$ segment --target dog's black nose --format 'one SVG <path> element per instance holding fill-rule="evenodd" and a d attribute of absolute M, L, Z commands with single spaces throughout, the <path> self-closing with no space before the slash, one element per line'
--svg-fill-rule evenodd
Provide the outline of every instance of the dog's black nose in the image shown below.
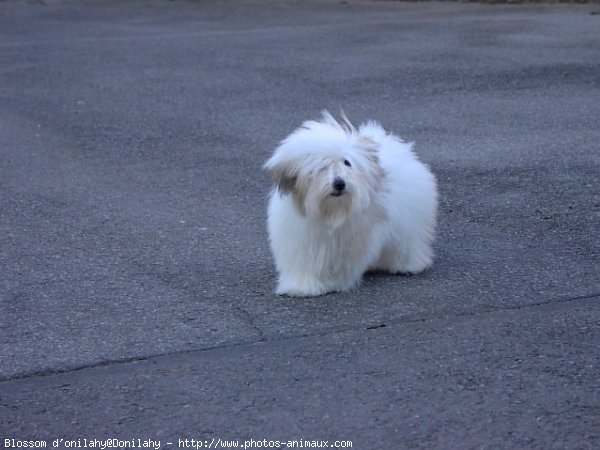
<path fill-rule="evenodd" d="M 333 187 L 337 192 L 341 192 L 345 189 L 346 185 L 345 181 L 341 178 L 340 177 L 336 177 L 333 182 Z"/>

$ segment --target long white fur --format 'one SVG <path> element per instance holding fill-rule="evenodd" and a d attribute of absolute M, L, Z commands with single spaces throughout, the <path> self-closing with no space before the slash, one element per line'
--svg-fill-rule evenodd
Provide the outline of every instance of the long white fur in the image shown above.
<path fill-rule="evenodd" d="M 435 176 L 413 154 L 412 145 L 387 132 L 377 122 L 367 122 L 356 129 L 344 115 L 341 124 L 325 111 L 321 121 L 307 121 L 280 144 L 263 167 L 270 172 L 276 185 L 270 196 L 268 211 L 268 227 L 270 244 L 279 276 L 276 294 L 294 296 L 316 296 L 333 291 L 346 291 L 356 286 L 368 269 L 393 273 L 418 273 L 430 266 L 433 258 L 432 244 L 436 227 L 437 191 Z M 347 185 L 342 196 L 332 196 L 334 178 L 342 178 Z"/>

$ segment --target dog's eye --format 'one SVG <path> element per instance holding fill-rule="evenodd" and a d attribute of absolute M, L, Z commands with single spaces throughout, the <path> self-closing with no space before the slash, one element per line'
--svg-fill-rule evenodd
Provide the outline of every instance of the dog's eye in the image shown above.
<path fill-rule="evenodd" d="M 347 160 L 344 160 L 344 165 L 349 166 L 347 167 L 351 167 L 351 163 Z"/>

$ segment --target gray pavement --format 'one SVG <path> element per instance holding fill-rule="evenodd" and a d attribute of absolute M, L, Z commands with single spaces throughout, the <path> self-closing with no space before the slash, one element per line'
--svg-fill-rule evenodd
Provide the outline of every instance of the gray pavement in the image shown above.
<path fill-rule="evenodd" d="M 596 449 L 600 447 L 600 24 L 599 5 L 502 6 L 455 3 L 115 1 L 0 2 L 0 446 L 23 440 L 78 440 L 81 449 L 93 439 L 160 439 L 162 448 L 177 448 L 181 438 L 220 448 L 212 439 L 260 441 L 262 448 L 275 441 L 322 440 L 359 449 L 517 448 Z M 270 183 L 260 166 L 277 143 L 302 121 L 342 106 L 355 122 L 372 118 L 416 145 L 416 151 L 438 176 L 441 199 L 435 266 L 417 277 L 369 275 L 355 292 L 310 299 L 280 298 L 274 295 L 275 272 L 266 241 L 265 209 Z"/>

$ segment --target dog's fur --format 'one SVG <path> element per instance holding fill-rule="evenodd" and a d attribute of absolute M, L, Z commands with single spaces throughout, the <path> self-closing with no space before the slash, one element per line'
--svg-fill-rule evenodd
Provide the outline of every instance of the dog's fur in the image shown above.
<path fill-rule="evenodd" d="M 322 121 L 307 121 L 282 142 L 264 166 L 277 184 L 270 197 L 268 211 L 268 228 L 271 248 L 279 275 L 277 294 L 293 296 L 316 296 L 332 291 L 345 291 L 357 285 L 366 271 L 383 271 L 407 274 L 418 273 L 432 264 L 432 243 L 436 226 L 437 196 L 436 180 L 427 167 L 418 160 L 412 151 L 412 145 L 387 132 L 377 122 L 367 122 L 356 129 L 343 114 L 341 123 L 324 110 Z"/>

